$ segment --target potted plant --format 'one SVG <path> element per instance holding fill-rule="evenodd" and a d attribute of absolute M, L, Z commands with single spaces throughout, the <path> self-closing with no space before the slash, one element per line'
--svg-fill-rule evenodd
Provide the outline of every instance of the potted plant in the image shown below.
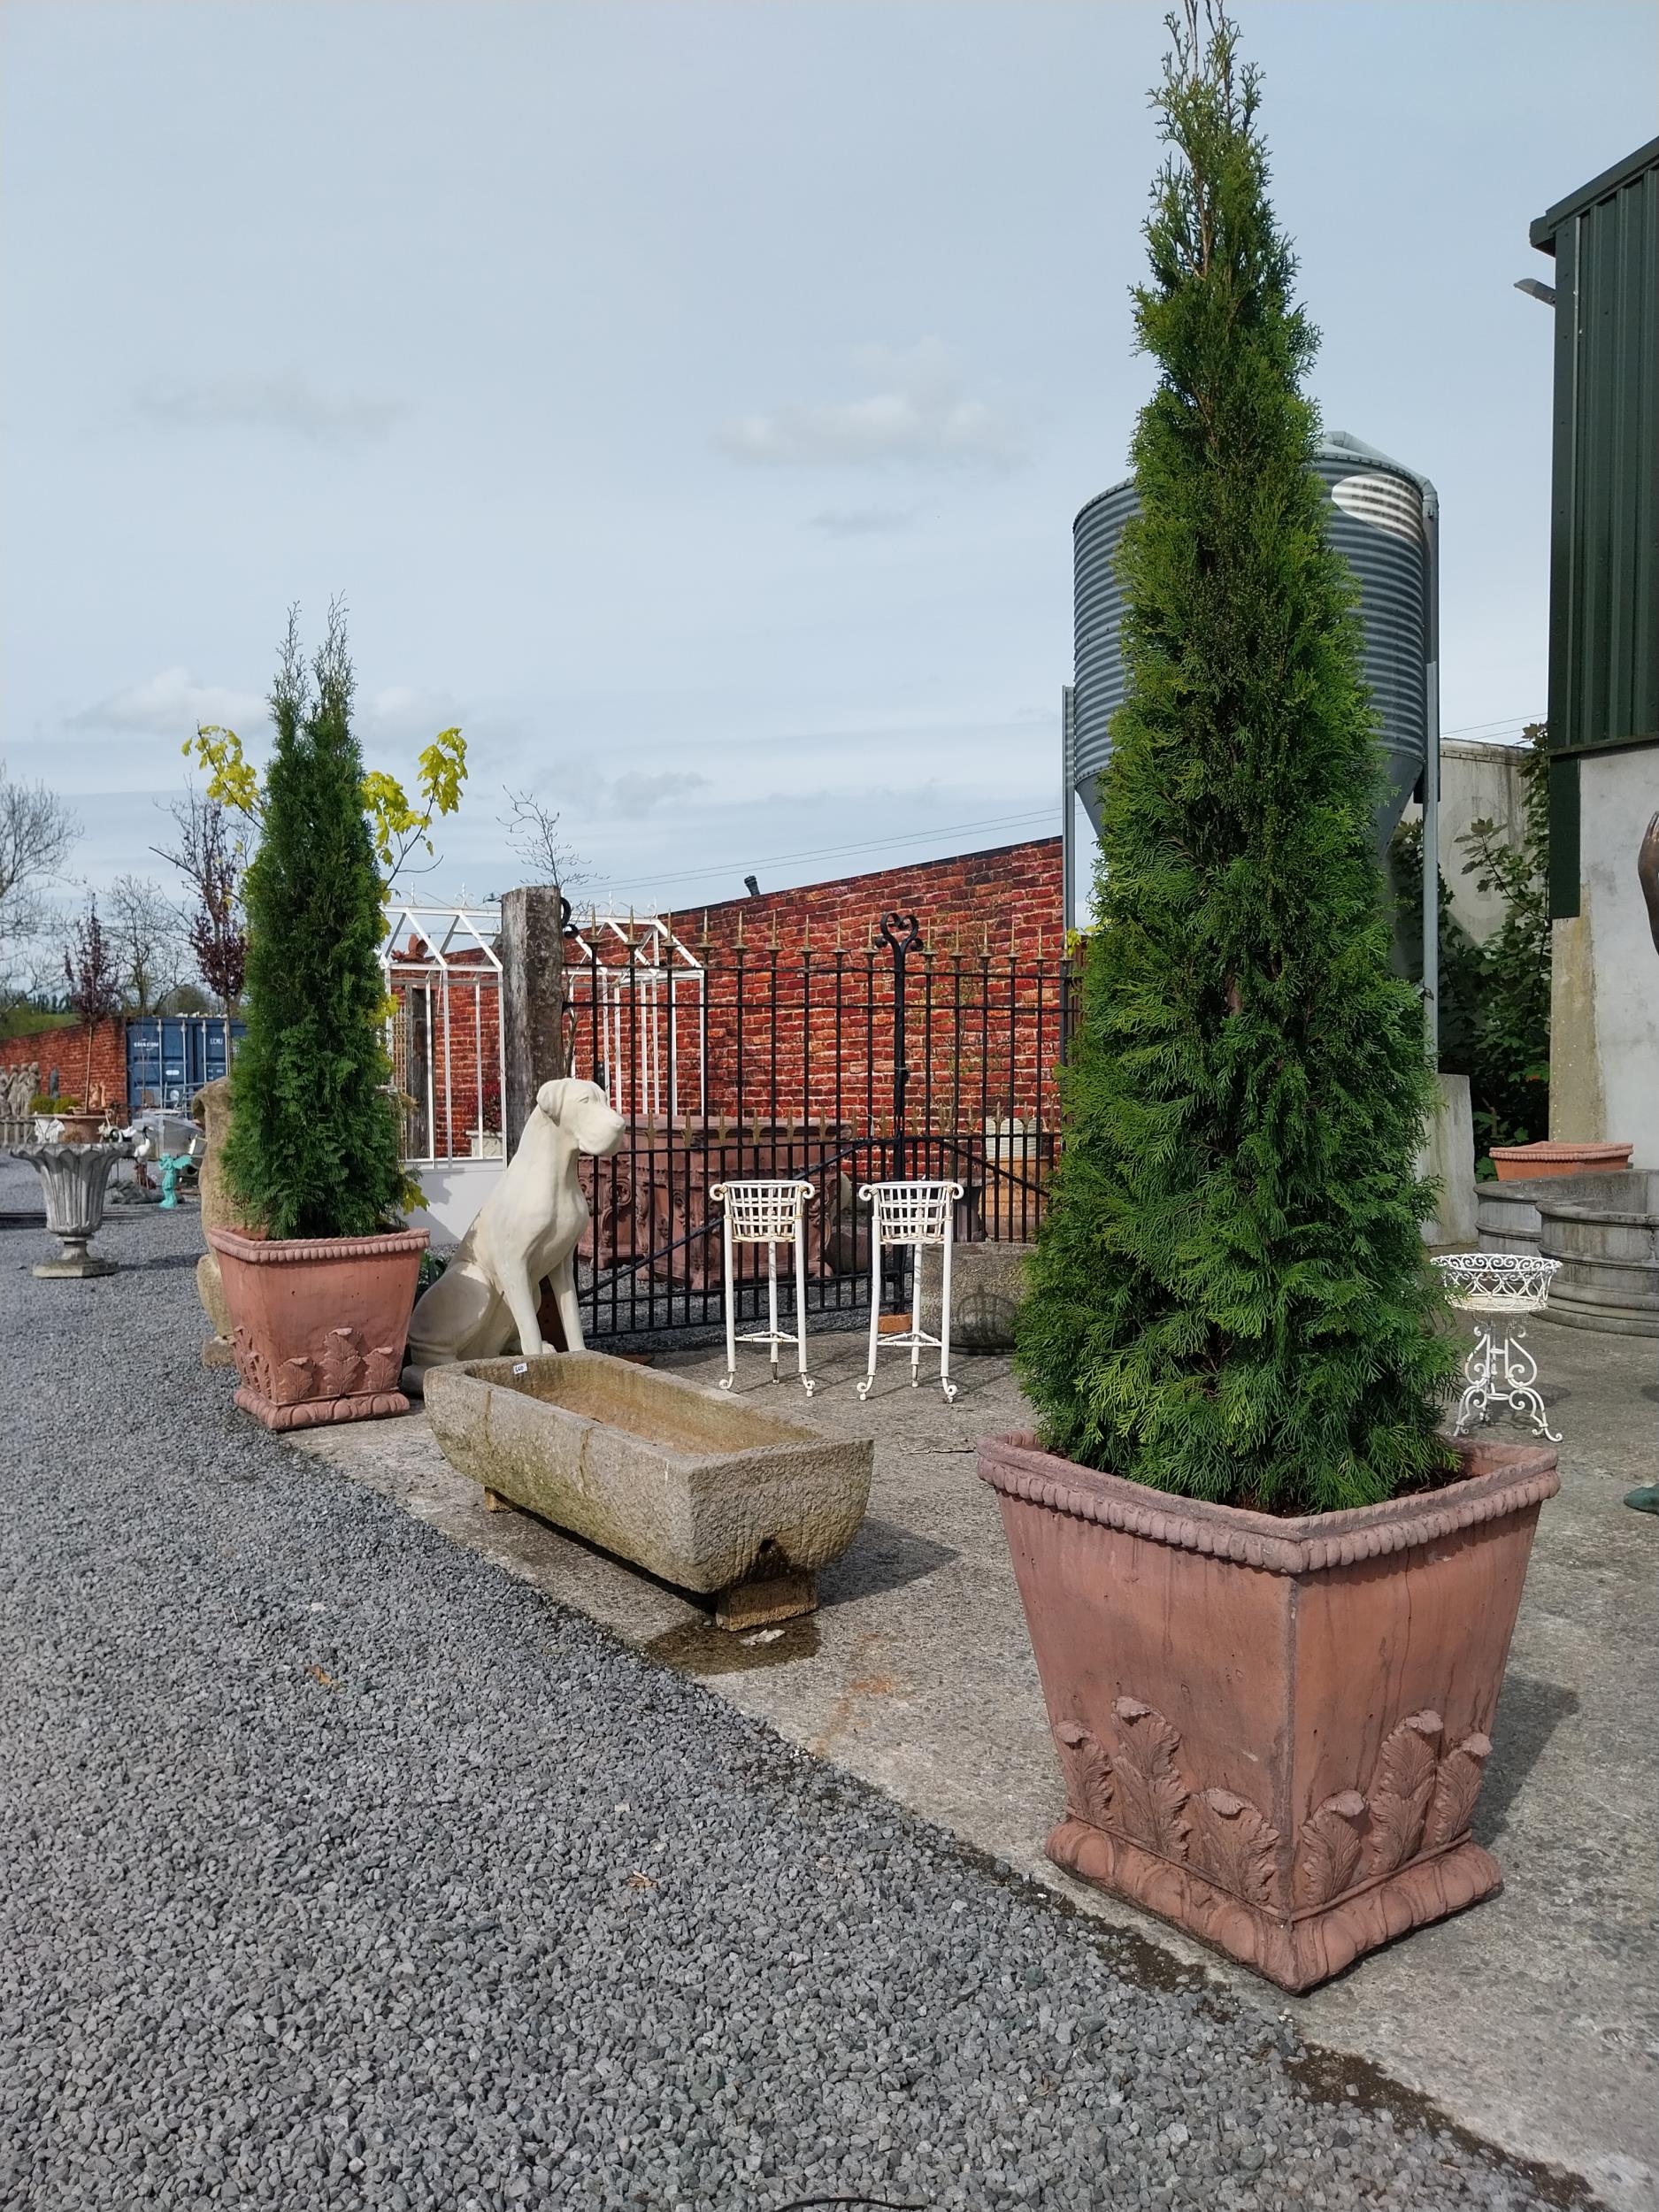
<path fill-rule="evenodd" d="M 363 796 L 364 768 L 351 724 L 353 682 L 342 610 L 336 605 L 308 679 L 292 616 L 271 702 L 276 737 L 262 806 L 260 849 L 246 872 L 246 1033 L 234 1063 L 222 1169 L 242 1228 L 219 1224 L 205 1231 L 218 1258 L 241 1384 L 235 1400 L 272 1429 L 365 1417 L 408 1409 L 398 1384 L 425 1233 L 403 1227 L 400 1210 L 411 1202 L 383 1032 L 382 887 Z"/>
<path fill-rule="evenodd" d="M 1171 1920 L 1292 1989 L 1308 1988 L 1373 1947 L 1489 1893 L 1501 1875 L 1469 1832 L 1538 1510 L 1557 1486 L 1553 1451 L 1492 1442 L 1452 1447 L 1437 1425 L 1456 1354 L 1418 1233 L 1434 1195 L 1413 1167 L 1433 1092 L 1417 995 L 1394 975 L 1372 818 L 1376 761 L 1347 570 L 1326 542 L 1311 459 L 1317 418 L 1300 389 L 1315 334 L 1290 298 L 1294 260 L 1269 209 L 1256 74 L 1237 65 L 1233 26 L 1217 12 L 1202 39 L 1191 6 L 1157 97 L 1171 157 L 1158 182 L 1137 326 L 1161 373 L 1134 439 L 1141 514 L 1126 534 L 1128 700 L 1115 720 L 1083 1006 L 1063 1091 L 1066 1125 L 1018 1326 L 1018 1365 L 1041 1432 L 984 1441 L 979 1469 L 999 1496 L 1066 1786 L 1066 1815 L 1048 1844 L 1056 1862 Z"/>

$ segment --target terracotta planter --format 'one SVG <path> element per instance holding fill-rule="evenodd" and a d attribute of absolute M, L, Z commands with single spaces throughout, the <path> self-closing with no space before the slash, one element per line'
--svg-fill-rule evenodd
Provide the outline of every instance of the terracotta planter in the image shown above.
<path fill-rule="evenodd" d="M 1501 1870 L 1469 1833 L 1538 1512 L 1559 1486 L 1554 1449 L 1485 1442 L 1461 1446 L 1467 1475 L 1440 1491 L 1352 1511 L 1286 1520 L 1164 1494 L 1045 1454 L 1029 1436 L 983 1441 L 979 1471 L 996 1489 L 1066 1786 L 1066 1814 L 1046 1847 L 1060 1865 L 1158 1914 L 1291 1990 L 1308 1989 L 1391 1939 L 1462 1909 L 1500 1886 Z"/>
<path fill-rule="evenodd" d="M 425 1231 L 403 1231 L 365 1238 L 267 1240 L 223 1227 L 209 1227 L 206 1237 L 218 1256 L 240 1383 L 234 1402 L 270 1428 L 280 1430 L 385 1416 L 407 1410 L 409 1402 L 398 1386 L 420 1256 L 429 1241 Z"/>
<path fill-rule="evenodd" d="M 97 1143 L 105 1121 L 103 1110 L 83 1110 L 65 1113 L 59 1118 L 62 1124 L 62 1142 L 79 1145 Z"/>
<path fill-rule="evenodd" d="M 1601 1142 L 1577 1144 L 1540 1141 L 1520 1147 L 1494 1148 L 1490 1153 L 1499 1181 L 1553 1178 L 1628 1169 L 1632 1146 L 1629 1143 Z"/>

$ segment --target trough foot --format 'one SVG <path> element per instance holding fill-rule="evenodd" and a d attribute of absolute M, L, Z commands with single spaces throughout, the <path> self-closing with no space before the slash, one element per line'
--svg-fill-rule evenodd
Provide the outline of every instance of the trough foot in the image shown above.
<path fill-rule="evenodd" d="M 817 1609 L 816 1576 L 809 1571 L 789 1571 L 727 1586 L 716 1596 L 715 1624 L 726 1631 L 746 1631 L 802 1617 Z"/>

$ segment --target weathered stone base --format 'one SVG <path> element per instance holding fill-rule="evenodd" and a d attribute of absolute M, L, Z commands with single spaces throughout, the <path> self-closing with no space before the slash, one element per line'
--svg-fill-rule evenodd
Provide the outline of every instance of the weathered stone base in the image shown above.
<path fill-rule="evenodd" d="M 1294 1993 L 1302 1993 L 1342 1971 L 1357 1958 L 1420 1926 L 1448 1916 L 1498 1891 L 1503 1879 L 1496 1861 L 1466 1835 L 1437 1855 L 1422 1858 L 1366 1887 L 1293 1920 L 1246 1903 L 1194 1872 L 1087 1823 L 1069 1816 L 1052 1832 L 1046 1847 L 1048 1857 L 1061 1867 L 1164 1918 Z"/>
<path fill-rule="evenodd" d="M 216 1335 L 204 1340 L 201 1349 L 201 1360 L 204 1367 L 212 1369 L 234 1367 L 236 1363 L 234 1346 L 222 1336 Z"/>
<path fill-rule="evenodd" d="M 82 1279 L 106 1276 L 118 1271 L 118 1263 L 87 1253 L 74 1257 L 64 1257 L 38 1263 L 32 1268 L 33 1276 L 43 1279 Z"/>
<path fill-rule="evenodd" d="M 1025 1294 L 1025 1263 L 1036 1248 L 1030 1242 L 987 1241 L 956 1245 L 953 1251 L 951 1317 L 952 1350 L 980 1352 L 1012 1349 L 1018 1310 Z M 941 1278 L 936 1261 L 930 1256 L 923 1286 L 922 1326 L 932 1334 L 940 1334 Z"/>
<path fill-rule="evenodd" d="M 818 1609 L 817 1577 L 807 1571 L 788 1571 L 734 1585 L 719 1593 L 716 1599 L 715 1621 L 718 1627 L 733 1632 L 747 1631 L 800 1617 Z"/>
<path fill-rule="evenodd" d="M 268 1399 L 244 1383 L 234 1394 L 234 1402 L 269 1429 L 278 1432 L 404 1414 L 410 1409 L 410 1402 L 401 1390 L 282 1403 Z"/>

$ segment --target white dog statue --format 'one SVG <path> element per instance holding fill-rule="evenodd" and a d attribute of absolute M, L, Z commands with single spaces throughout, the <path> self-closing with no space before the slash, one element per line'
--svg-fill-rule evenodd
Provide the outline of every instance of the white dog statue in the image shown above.
<path fill-rule="evenodd" d="M 516 1334 L 519 1351 L 531 1357 L 546 1349 L 536 1318 L 541 1283 L 550 1279 L 567 1349 L 584 1349 L 574 1277 L 574 1254 L 591 1214 L 577 1172 L 580 1156 L 609 1157 L 621 1144 L 626 1126 L 596 1084 L 575 1079 L 543 1083 L 515 1152 L 445 1271 L 419 1299 L 411 1318 L 403 1387 L 419 1391 L 426 1368 L 445 1363 L 496 1356 L 509 1348 Z"/>

